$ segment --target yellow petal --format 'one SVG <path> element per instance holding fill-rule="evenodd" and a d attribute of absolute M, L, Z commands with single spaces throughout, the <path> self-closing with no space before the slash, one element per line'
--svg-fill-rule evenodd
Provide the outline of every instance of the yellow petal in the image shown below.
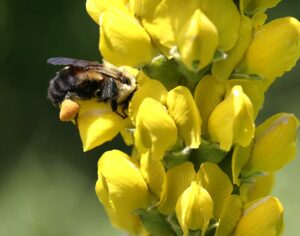
<path fill-rule="evenodd" d="M 212 70 L 212 74 L 219 79 L 226 80 L 228 79 L 235 68 L 244 56 L 245 52 L 249 45 L 252 39 L 252 26 L 251 21 L 248 17 L 244 16 L 241 16 L 240 21 L 239 35 L 238 40 L 236 44 L 231 50 L 227 52 L 227 57 L 225 60 L 221 60 L 214 63 L 213 62 Z"/>
<path fill-rule="evenodd" d="M 195 230 L 200 229 L 204 231 L 207 227 L 212 216 L 213 208 L 213 201 L 207 190 L 200 185 L 193 181 L 189 187 L 181 194 L 176 204 L 176 215 L 180 225 L 183 230 L 184 235 L 188 235 L 188 229 Z"/>
<path fill-rule="evenodd" d="M 165 176 L 165 170 L 163 164 L 160 160 L 154 160 L 152 159 L 148 156 L 143 156 L 140 160 L 140 166 L 141 172 L 146 182 L 149 187 L 150 191 L 154 193 L 157 197 L 159 199 L 161 194 L 162 188 L 164 182 Z"/>
<path fill-rule="evenodd" d="M 250 100 L 244 92 L 241 86 L 234 86 L 231 91 L 227 98 L 216 107 L 212 113 L 209 119 L 208 124 L 209 133 L 212 140 L 220 143 L 220 147 L 222 150 L 229 151 L 232 145 L 237 143 L 244 147 L 249 145 L 254 135 L 253 107 Z"/>
<path fill-rule="evenodd" d="M 177 126 L 179 134 L 182 136 L 185 142 L 185 146 L 192 148 L 198 148 L 200 144 L 201 140 L 201 118 L 196 104 L 190 92 L 187 88 L 182 86 L 179 86 L 169 92 L 167 98 L 167 104 L 169 113 L 175 122 Z"/>
<path fill-rule="evenodd" d="M 231 193 L 233 189 L 233 187 L 230 180 L 226 174 L 215 164 L 207 162 L 206 162 L 201 165 L 199 170 L 197 174 L 197 179 L 201 185 L 202 186 L 207 190 L 213 200 L 214 206 L 213 214 L 215 219 L 219 219 L 222 211 L 223 205 L 225 200 Z"/>
<path fill-rule="evenodd" d="M 231 167 L 232 171 L 232 175 L 233 183 L 239 186 L 240 185 L 240 181 L 239 177 L 242 170 L 245 165 L 248 161 L 250 157 L 250 154 L 252 150 L 253 145 L 253 141 L 248 147 L 242 147 L 238 145 L 235 146 L 233 151 L 232 158 Z"/>
<path fill-rule="evenodd" d="M 138 66 L 150 62 L 152 58 L 152 47 L 150 38 L 143 28 L 138 22 L 135 18 L 115 8 L 110 8 L 101 15 L 100 36 L 100 43 L 99 45 L 100 51 L 105 60 L 117 66 L 125 65 L 134 66 Z"/>
<path fill-rule="evenodd" d="M 125 128 L 126 122 L 123 118 L 111 110 L 111 105 L 104 103 L 100 103 L 95 100 L 88 100 L 84 101 L 80 101 L 80 109 L 77 120 L 77 123 L 83 145 L 83 150 L 87 151 L 96 147 L 104 143 L 113 139 L 121 130 Z"/>
<path fill-rule="evenodd" d="M 219 226 L 217 228 L 215 236 L 231 236 L 235 228 L 235 227 L 239 220 L 242 214 L 242 202 L 239 196 L 237 195 L 229 195 L 225 200 L 221 215 L 219 222 Z"/>
<path fill-rule="evenodd" d="M 158 204 L 158 210 L 162 213 L 167 215 L 173 213 L 175 210 L 176 203 L 179 197 L 185 189 L 187 189 L 190 185 L 193 180 L 195 180 L 196 175 L 193 164 L 190 162 L 186 162 L 184 163 L 176 166 L 170 169 L 166 172 L 165 182 L 164 182 L 161 196 L 160 201 Z"/>
<path fill-rule="evenodd" d="M 275 7 L 281 0 L 240 0 L 240 4 L 241 12 L 242 12 L 248 15 L 252 15 L 257 12 L 262 11 L 262 12 L 269 8 Z"/>
<path fill-rule="evenodd" d="M 196 88 L 194 94 L 195 101 L 199 110 L 202 121 L 202 133 L 204 137 L 207 137 L 208 127 L 208 120 L 212 112 L 218 104 L 222 101 L 225 94 L 225 85 L 222 80 L 221 82 L 213 76 L 211 75 L 206 75 L 201 79 Z"/>
<path fill-rule="evenodd" d="M 295 65 L 300 56 L 300 24 L 297 19 L 291 17 L 287 17 L 274 20 L 258 29 L 255 33 L 254 38 L 248 49 L 244 58 L 237 70 L 237 71 L 249 74 L 256 74 L 265 78 L 266 88 L 273 82 L 275 78 L 282 76 L 284 72 L 292 69 Z"/>
<path fill-rule="evenodd" d="M 176 143 L 177 137 L 177 130 L 176 125 L 172 118 L 168 114 L 166 108 L 162 104 L 155 100 L 151 98 L 145 98 L 139 107 L 138 112 L 136 118 L 136 130 L 134 134 L 135 144 L 137 148 L 141 155 L 148 155 L 152 158 L 158 160 L 162 159 L 165 152 L 171 148 Z"/>
<path fill-rule="evenodd" d="M 178 36 L 178 45 L 182 60 L 186 67 L 190 70 L 194 71 L 198 71 L 202 69 L 206 66 L 211 63 L 219 42 L 218 37 L 218 31 L 214 25 L 200 9 L 197 9 L 190 18 L 180 32 Z"/>
<path fill-rule="evenodd" d="M 255 140 L 253 148 L 251 157 L 247 165 L 245 172 L 258 170 L 261 171 L 273 172 L 278 170 L 295 158 L 296 152 L 296 133 L 299 123 L 298 119 L 294 115 L 286 113 L 280 113 L 273 116 L 268 119 L 263 123 L 257 127 L 255 134 Z"/>
<path fill-rule="evenodd" d="M 272 190 L 272 188 L 274 184 L 274 174 L 272 173 L 270 174 L 263 175 L 255 178 L 255 182 L 246 182 L 241 185 L 240 190 L 240 194 L 243 201 L 244 202 L 249 202 L 266 196 L 270 194 Z"/>
<path fill-rule="evenodd" d="M 139 208 L 144 208 L 148 206 L 150 197 L 146 183 L 138 167 L 126 154 L 122 152 L 117 150 L 108 151 L 103 154 L 98 163 L 98 181 L 96 187 L 96 192 L 101 201 L 107 205 L 107 199 L 109 200 L 109 204 L 112 209 L 117 212 L 124 212 L 129 213 Z M 102 193 L 106 191 L 106 194 Z"/>
<path fill-rule="evenodd" d="M 238 33 L 240 22 L 240 15 L 238 10 L 236 6 L 232 0 L 202 0 L 198 2 L 200 2 L 201 10 L 210 20 L 216 27 L 218 31 L 219 35 L 219 44 L 218 48 L 221 50 L 226 51 L 230 50 L 235 44 L 238 38 Z"/>
<path fill-rule="evenodd" d="M 128 233 L 130 233 L 130 235 L 137 235 L 142 236 L 142 235 L 146 236 L 148 235 L 142 224 L 141 219 L 140 221 L 139 216 L 122 212 L 116 212 L 111 208 L 105 208 L 105 210 L 107 214 L 112 225 L 117 228 Z"/>
<path fill-rule="evenodd" d="M 251 101 L 253 108 L 254 119 L 257 117 L 258 113 L 262 107 L 263 105 L 265 96 L 264 95 L 264 85 L 262 80 L 257 80 L 237 79 L 232 79 L 227 81 L 226 86 L 227 91 L 229 91 L 236 85 L 241 85 L 245 94 L 246 94 Z"/>
<path fill-rule="evenodd" d="M 156 46 L 168 57 L 169 55 L 169 51 L 172 47 L 176 46 L 176 37 L 179 31 L 185 23 L 190 17 L 199 5 L 198 0 L 189 0 L 188 2 L 180 0 L 163 0 L 165 1 L 157 0 L 144 0 L 142 6 L 142 22 L 144 27 L 151 37 Z"/>
<path fill-rule="evenodd" d="M 246 208 L 243 213 L 243 215 L 240 221 L 237 226 L 234 236 L 256 236 L 260 235 L 273 236 L 281 235 L 283 228 L 283 212 L 284 210 L 281 204 L 277 198 L 269 196 L 247 204 Z"/>
<path fill-rule="evenodd" d="M 126 7 L 128 0 L 87 0 L 86 3 L 86 9 L 91 18 L 98 24 L 100 24 L 100 15 L 109 8 L 111 7 L 115 7 L 123 11 L 128 11 Z"/>
<path fill-rule="evenodd" d="M 157 80 L 147 79 L 144 84 L 140 87 L 138 89 L 135 93 L 129 105 L 129 110 L 128 108 L 129 115 L 134 125 L 135 123 L 136 125 L 136 117 L 140 106 L 144 99 L 148 97 L 158 101 L 159 102 L 163 104 L 167 103 L 166 102 L 168 92 L 161 82 Z"/>

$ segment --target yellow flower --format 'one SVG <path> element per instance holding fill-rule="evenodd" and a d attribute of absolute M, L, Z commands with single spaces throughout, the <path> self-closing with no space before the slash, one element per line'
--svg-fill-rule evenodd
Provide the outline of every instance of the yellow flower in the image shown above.
<path fill-rule="evenodd" d="M 285 113 L 280 113 L 273 116 L 268 119 L 263 123 L 256 128 L 255 135 L 254 143 L 252 149 L 250 158 L 247 164 L 244 168 L 243 172 L 248 174 L 252 172 L 259 171 L 273 172 L 278 170 L 286 164 L 295 158 L 296 150 L 296 132 L 299 125 L 299 121 L 294 115 Z"/>
<path fill-rule="evenodd" d="M 141 155 L 148 155 L 152 158 L 158 160 L 162 159 L 164 155 L 167 150 L 171 149 L 176 142 L 177 138 L 177 130 L 176 125 L 172 118 L 169 115 L 164 105 L 155 100 L 151 98 L 145 98 L 139 107 L 138 112 L 136 116 L 136 130 L 134 134 L 135 144 L 137 148 Z"/>
<path fill-rule="evenodd" d="M 105 152 L 101 157 L 98 163 L 98 179 L 96 185 L 96 192 L 99 199 L 106 208 L 111 208 L 115 212 L 127 213 L 128 214 L 139 208 L 145 208 L 149 205 L 150 196 L 147 185 L 137 165 L 124 153 L 117 150 Z"/>
<path fill-rule="evenodd" d="M 234 86 L 229 94 L 212 112 L 208 122 L 208 129 L 211 139 L 216 142 L 220 143 L 220 148 L 225 151 L 229 151 L 232 145 L 237 143 L 243 146 L 248 146 L 253 138 L 254 134 L 253 108 L 251 102 L 247 96 L 243 91 L 242 86 Z"/>
<path fill-rule="evenodd" d="M 235 231 L 234 236 L 250 236 L 267 235 L 271 235 L 278 236 L 282 235 L 283 227 L 284 223 L 283 222 L 283 214 L 284 210 L 281 204 L 277 198 L 268 196 L 246 204 L 242 217 L 239 222 L 237 226 Z"/>
<path fill-rule="evenodd" d="M 196 104 L 190 92 L 187 88 L 182 86 L 179 86 L 169 92 L 168 91 L 167 101 L 167 105 L 169 114 L 175 122 L 179 133 L 183 138 L 185 142 L 185 146 L 192 148 L 198 148 L 200 144 L 201 140 L 201 118 Z"/>
<path fill-rule="evenodd" d="M 177 218 L 182 229 L 184 233 L 183 236 L 189 236 L 189 229 L 194 230 L 200 229 L 205 231 L 207 227 L 212 216 L 213 210 L 213 202 L 207 190 L 200 185 L 194 180 L 189 187 L 182 193 L 177 201 L 176 206 L 176 212 Z"/>
<path fill-rule="evenodd" d="M 96 147 L 104 143 L 113 139 L 121 130 L 125 129 L 127 121 L 117 114 L 111 110 L 110 104 L 100 103 L 94 99 L 92 100 L 86 100 L 78 101 L 80 108 L 78 115 L 77 122 L 78 127 L 80 135 L 83 145 L 83 150 L 87 151 Z"/>
<path fill-rule="evenodd" d="M 109 8 L 101 15 L 100 30 L 100 42 L 99 46 L 101 54 L 103 55 L 104 59 L 113 64 L 119 66 L 124 65 L 135 66 L 139 66 L 143 64 L 151 61 L 152 55 L 152 46 L 150 38 L 146 32 L 136 19 L 127 13 L 116 8 Z"/>
<path fill-rule="evenodd" d="M 251 74 L 256 74 L 264 78 L 265 82 L 265 88 L 267 88 L 277 77 L 282 76 L 284 72 L 292 69 L 295 65 L 300 56 L 300 24 L 297 19 L 290 17 L 286 17 L 271 21 L 271 22 L 259 28 L 255 33 L 254 38 L 249 47 L 242 61 L 236 70 L 240 73 Z"/>
<path fill-rule="evenodd" d="M 178 43 L 179 51 L 181 55 L 181 59 L 187 68 L 192 71 L 198 71 L 202 69 L 209 64 L 212 60 L 218 45 L 218 33 L 216 28 L 214 25 L 200 9 L 197 9 L 191 17 L 187 22 L 180 32 L 178 36 Z"/>

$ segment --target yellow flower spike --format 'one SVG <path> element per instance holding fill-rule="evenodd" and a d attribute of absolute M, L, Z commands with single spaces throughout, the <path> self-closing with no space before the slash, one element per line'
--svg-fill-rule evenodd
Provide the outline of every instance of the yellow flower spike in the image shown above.
<path fill-rule="evenodd" d="M 181 59 L 187 68 L 192 71 L 198 71 L 202 69 L 210 63 L 211 63 L 219 42 L 218 37 L 218 31 L 214 25 L 200 9 L 197 9 L 179 33 L 177 42 L 178 44 L 179 51 L 181 55 Z"/>
<path fill-rule="evenodd" d="M 245 147 L 241 147 L 240 145 L 236 145 L 233 150 L 231 166 L 232 172 L 232 176 L 233 184 L 240 186 L 240 181 L 239 177 L 242 170 L 245 165 L 248 161 L 250 157 L 250 154 L 252 150 L 253 145 L 253 141 L 249 146 Z"/>
<path fill-rule="evenodd" d="M 127 154 L 117 150 L 108 151 L 103 154 L 98 163 L 98 180 L 96 186 L 96 192 L 101 202 L 103 202 L 105 206 L 109 205 L 114 211 L 119 212 L 130 213 L 136 209 L 140 208 L 144 208 L 148 206 L 150 198 L 150 195 L 148 191 L 147 185 L 138 167 L 130 158 Z"/>
<path fill-rule="evenodd" d="M 190 162 L 186 162 L 184 163 L 176 166 L 170 169 L 166 172 L 165 180 L 163 186 L 162 192 L 161 194 L 160 201 L 158 204 L 158 209 L 162 214 L 166 214 L 167 215 L 173 213 L 175 210 L 176 203 L 179 197 L 184 191 L 186 189 L 190 186 L 191 182 L 195 180 L 196 175 L 193 164 Z"/>
<path fill-rule="evenodd" d="M 272 188 L 274 184 L 274 175 L 275 174 L 271 173 L 270 174 L 262 175 L 263 176 L 258 176 L 255 178 L 255 182 L 247 182 L 243 183 L 240 187 L 240 195 L 244 203 L 245 202 L 249 202 L 266 196 L 270 194 L 272 190 Z"/>
<path fill-rule="evenodd" d="M 125 65 L 132 66 L 139 66 L 146 63 L 150 62 L 152 58 L 152 46 L 150 38 L 143 28 L 136 19 L 128 14 L 121 11 L 115 8 L 109 8 L 101 15 L 100 34 L 100 38 L 99 49 L 105 60 L 117 66 Z"/>
<path fill-rule="evenodd" d="M 253 107 L 254 119 L 254 121 L 263 105 L 265 96 L 264 95 L 264 84 L 262 80 L 257 80 L 237 79 L 227 80 L 226 87 L 227 91 L 229 91 L 236 85 L 241 85 L 245 94 L 246 94 L 251 101 Z"/>
<path fill-rule="evenodd" d="M 162 159 L 166 151 L 170 149 L 176 143 L 177 137 L 177 130 L 176 125 L 172 118 L 168 114 L 166 109 L 164 105 L 155 100 L 151 98 L 145 98 L 139 107 L 138 112 L 136 118 L 136 130 L 134 134 L 135 144 L 142 157 L 144 155 L 149 155 L 153 159 L 158 160 Z"/>
<path fill-rule="evenodd" d="M 178 86 L 169 92 L 167 98 L 167 105 L 169 113 L 175 122 L 177 126 L 179 134 L 182 136 L 185 142 L 185 145 L 191 148 L 198 148 L 201 142 L 201 118 L 196 104 L 190 92 L 187 88 L 182 86 Z"/>
<path fill-rule="evenodd" d="M 291 70 L 295 65 L 300 56 L 300 24 L 298 20 L 291 17 L 286 17 L 284 18 L 276 19 L 258 29 L 255 33 L 254 38 L 247 51 L 243 60 L 236 70 L 241 73 L 252 74 L 256 74 L 265 78 L 266 88 L 278 77 L 282 76 L 284 72 Z"/>
<path fill-rule="evenodd" d="M 263 123 L 256 128 L 254 143 L 250 159 L 245 168 L 244 172 L 246 173 L 255 171 L 259 170 L 260 171 L 273 172 L 278 170 L 295 158 L 296 152 L 296 132 L 299 125 L 299 121 L 294 115 L 286 113 L 280 113 L 273 116 L 268 119 Z"/>
<path fill-rule="evenodd" d="M 204 233 L 207 227 L 212 216 L 213 210 L 213 201 L 211 197 L 205 188 L 201 187 L 201 185 L 193 181 L 189 187 L 181 194 L 176 204 L 176 215 L 180 225 L 184 233 L 183 236 L 189 236 L 189 229 L 196 230 L 200 229 Z"/>
<path fill-rule="evenodd" d="M 145 82 L 135 93 L 129 105 L 128 111 L 130 117 L 133 124 L 136 124 L 136 117 L 140 106 L 144 99 L 148 97 L 158 101 L 159 102 L 166 105 L 166 101 L 168 92 L 161 82 L 157 80 L 148 79 Z"/>
<path fill-rule="evenodd" d="M 224 60 L 217 61 L 213 63 L 212 70 L 212 74 L 219 79 L 223 80 L 227 80 L 230 76 L 233 71 L 243 57 L 252 39 L 252 25 L 251 21 L 248 17 L 244 16 L 241 16 L 240 22 L 239 35 L 238 40 L 236 44 L 231 50 L 227 52 L 227 58 Z"/>
<path fill-rule="evenodd" d="M 242 13 L 246 13 L 248 15 L 252 15 L 257 12 L 263 12 L 270 8 L 274 7 L 282 0 L 240 0 L 240 8 Z"/>
<path fill-rule="evenodd" d="M 202 128 L 201 126 L 203 136 L 206 137 L 208 136 L 208 121 L 210 116 L 212 112 L 218 104 L 222 101 L 225 94 L 225 84 L 224 82 L 217 79 L 214 76 L 210 75 L 206 75 L 201 79 L 196 88 L 194 94 L 195 101 L 199 110 L 202 121 Z"/>
<path fill-rule="evenodd" d="M 238 33 L 240 22 L 240 15 L 238 10 L 236 6 L 232 0 L 200 0 L 200 7 L 202 11 L 210 20 L 216 27 L 218 31 L 219 37 L 219 44 L 218 48 L 223 51 L 227 51 L 233 48 L 237 41 L 238 37 Z"/>
<path fill-rule="evenodd" d="M 141 172 L 149 187 L 150 191 L 154 193 L 159 200 L 161 194 L 162 188 L 164 182 L 165 174 L 165 170 L 163 164 L 160 160 L 154 160 L 152 159 L 148 156 L 143 156 L 140 160 L 140 166 Z"/>
<path fill-rule="evenodd" d="M 219 222 L 219 226 L 218 226 L 216 231 L 215 236 L 232 236 L 237 223 L 238 223 L 242 214 L 242 202 L 239 195 L 229 195 L 226 199 L 223 207 Z"/>
<path fill-rule="evenodd" d="M 229 94 L 224 101 L 219 104 L 214 110 L 211 115 L 208 122 L 208 128 L 211 139 L 216 142 L 220 143 L 220 148 L 225 151 L 230 151 L 232 144 L 239 144 L 244 147 L 249 145 L 254 135 L 253 108 L 250 100 L 244 92 L 241 86 L 234 86 Z"/>
<path fill-rule="evenodd" d="M 109 218 L 112 225 L 120 230 L 128 232 L 130 235 L 147 236 L 149 235 L 144 228 L 140 219 L 139 216 L 122 212 L 116 212 L 111 208 L 106 208 L 105 206 L 105 210 Z"/>
<path fill-rule="evenodd" d="M 128 12 L 126 5 L 128 2 L 128 0 L 87 0 L 86 3 L 86 9 L 91 18 L 98 24 L 100 24 L 100 17 L 102 13 L 106 11 L 109 7 L 115 7 L 123 11 Z"/>
<path fill-rule="evenodd" d="M 104 103 L 100 103 L 95 100 L 86 100 L 84 101 L 78 101 L 80 108 L 77 120 L 77 123 L 80 135 L 83 145 L 83 150 L 86 151 L 90 150 L 104 143 L 113 139 L 119 132 L 125 128 L 127 121 L 117 114 L 111 110 L 110 104 Z"/>
<path fill-rule="evenodd" d="M 278 236 L 282 235 L 283 227 L 284 223 L 283 222 L 283 215 L 284 211 L 283 207 L 277 198 L 268 196 L 252 202 L 246 205 L 243 215 L 237 226 L 235 231 L 234 236 L 256 236 L 260 235 L 273 236 Z"/>
<path fill-rule="evenodd" d="M 201 186 L 207 190 L 213 200 L 214 204 L 214 210 L 213 214 L 215 219 L 219 219 L 222 211 L 223 205 L 225 200 L 231 193 L 233 189 L 233 187 L 230 180 L 226 174 L 215 164 L 207 162 L 206 162 L 201 165 L 196 177 L 198 182 L 202 185 Z"/>

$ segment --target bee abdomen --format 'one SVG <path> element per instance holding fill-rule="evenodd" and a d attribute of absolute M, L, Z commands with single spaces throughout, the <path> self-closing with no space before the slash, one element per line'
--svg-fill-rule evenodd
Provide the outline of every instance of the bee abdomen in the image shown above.
<path fill-rule="evenodd" d="M 75 80 L 73 76 L 69 75 L 62 76 L 59 72 L 58 75 L 53 79 L 50 82 L 48 90 L 48 97 L 51 102 L 55 105 L 57 106 L 64 100 L 67 93 L 70 92 L 74 91 L 75 87 Z"/>

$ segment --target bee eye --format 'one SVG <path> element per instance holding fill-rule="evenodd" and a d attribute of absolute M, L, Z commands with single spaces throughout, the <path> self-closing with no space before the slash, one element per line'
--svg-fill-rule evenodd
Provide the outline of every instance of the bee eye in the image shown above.
<path fill-rule="evenodd" d="M 99 89 L 98 88 L 95 92 L 95 97 L 96 97 L 100 98 L 101 96 L 101 90 Z"/>

